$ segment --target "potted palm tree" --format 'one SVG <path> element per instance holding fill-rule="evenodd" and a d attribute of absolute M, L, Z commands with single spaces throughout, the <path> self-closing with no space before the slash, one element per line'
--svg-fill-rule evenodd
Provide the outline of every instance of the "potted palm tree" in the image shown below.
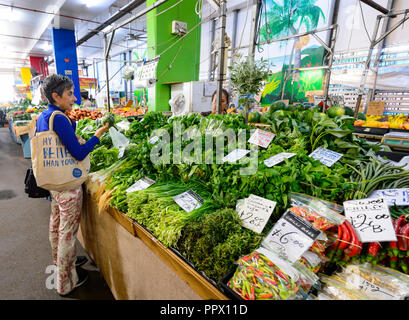
<path fill-rule="evenodd" d="M 230 79 L 233 89 L 239 96 L 239 106 L 244 106 L 244 112 L 245 122 L 247 125 L 250 104 L 255 101 L 251 96 L 260 92 L 269 76 L 269 70 L 267 61 L 262 59 L 259 61 L 255 62 L 248 57 L 241 61 L 233 63 L 233 66 L 229 66 L 230 74 Z"/>

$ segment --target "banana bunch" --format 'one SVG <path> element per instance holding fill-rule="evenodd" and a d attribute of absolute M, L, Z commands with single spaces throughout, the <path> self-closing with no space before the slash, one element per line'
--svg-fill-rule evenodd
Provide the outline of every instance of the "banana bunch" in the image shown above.
<path fill-rule="evenodd" d="M 409 123 L 405 121 L 408 119 L 406 118 L 408 117 L 403 114 L 400 115 L 390 116 L 388 118 L 390 124 L 390 128 L 395 129 L 409 129 Z"/>

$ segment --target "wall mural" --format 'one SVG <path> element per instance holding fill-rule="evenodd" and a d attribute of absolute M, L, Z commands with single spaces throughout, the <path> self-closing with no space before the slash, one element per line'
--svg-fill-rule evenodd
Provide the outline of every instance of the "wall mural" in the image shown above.
<path fill-rule="evenodd" d="M 256 59 L 267 59 L 271 65 L 272 74 L 262 94 L 261 104 L 266 105 L 278 100 L 290 100 L 291 103 L 307 101 L 304 93 L 311 91 L 322 90 L 324 74 L 324 69 L 304 70 L 306 68 L 322 66 L 326 51 L 312 35 L 308 35 L 284 41 L 256 46 Z M 331 19 L 329 17 L 333 1 L 329 0 L 263 0 L 259 20 L 258 43 L 283 37 L 294 35 L 328 26 Z M 322 40 L 326 42 L 327 32 L 322 32 L 317 34 Z"/>

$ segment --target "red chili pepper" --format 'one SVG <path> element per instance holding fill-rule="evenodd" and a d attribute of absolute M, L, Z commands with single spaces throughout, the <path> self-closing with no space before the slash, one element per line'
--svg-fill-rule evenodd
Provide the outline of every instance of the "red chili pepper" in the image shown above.
<path fill-rule="evenodd" d="M 398 247 L 398 241 L 391 241 L 390 243 L 389 241 L 389 246 L 390 250 L 389 251 L 389 255 L 392 256 L 397 257 L 399 253 Z M 404 215 L 402 215 L 397 219 L 392 219 L 393 224 L 396 236 L 397 234 L 398 236 L 399 229 L 402 224 L 403 223 L 405 222 Z"/>
<path fill-rule="evenodd" d="M 284 280 L 288 282 L 288 278 L 279 270 L 276 270 L 276 273 Z"/>
<path fill-rule="evenodd" d="M 255 291 L 253 286 L 251 286 L 251 294 L 250 298 L 253 300 L 255 300 Z"/>
<path fill-rule="evenodd" d="M 398 231 L 397 238 L 398 236 L 398 246 L 399 250 L 403 251 L 407 251 L 408 249 L 408 241 L 409 239 L 405 238 L 405 233 L 408 233 L 409 235 L 409 223 L 407 223 L 403 225 L 402 224 Z"/>
<path fill-rule="evenodd" d="M 346 222 L 345 222 L 340 225 L 340 226 L 342 230 L 342 238 L 341 240 L 338 248 L 343 251 L 344 250 L 350 245 L 351 237 L 348 227 L 346 226 Z"/>
<path fill-rule="evenodd" d="M 263 281 L 265 281 L 273 285 L 273 286 L 277 286 L 278 283 L 276 283 L 278 282 L 267 278 L 264 278 Z"/>
<path fill-rule="evenodd" d="M 272 297 L 274 295 L 270 293 L 271 294 L 264 294 L 259 296 L 259 298 L 263 299 L 267 299 Z"/>
<path fill-rule="evenodd" d="M 362 244 L 359 240 L 354 228 L 352 226 L 348 220 L 345 220 L 345 224 L 349 232 L 351 238 L 350 239 L 350 245 L 344 250 L 345 254 L 349 257 L 353 257 L 359 254 L 362 248 Z"/>
<path fill-rule="evenodd" d="M 368 253 L 371 257 L 375 258 L 377 257 L 379 252 L 381 248 L 381 244 L 378 242 L 371 242 L 368 247 Z"/>

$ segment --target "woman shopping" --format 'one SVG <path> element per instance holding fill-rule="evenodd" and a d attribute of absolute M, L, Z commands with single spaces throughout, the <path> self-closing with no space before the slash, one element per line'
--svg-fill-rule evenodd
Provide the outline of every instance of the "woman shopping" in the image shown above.
<path fill-rule="evenodd" d="M 63 296 L 67 295 L 72 292 L 75 288 L 85 283 L 88 277 L 87 271 L 78 266 L 86 262 L 86 259 L 77 259 L 75 245 L 80 219 L 80 214 L 83 196 L 82 185 L 65 190 L 59 191 L 54 191 L 50 188 L 51 202 L 51 213 L 49 229 L 49 238 L 52 249 L 53 261 L 57 271 L 56 288 L 58 293 Z M 70 154 L 74 158 L 79 161 L 85 159 L 95 146 L 100 143 L 99 139 L 109 128 L 107 124 L 96 131 L 94 136 L 82 145 L 75 134 L 76 124 L 63 114 L 66 110 L 71 110 L 74 103 L 77 99 L 74 95 L 74 85 L 71 79 L 65 76 L 53 74 L 45 79 L 42 88 L 49 103 L 48 109 L 41 114 L 37 121 L 36 130 L 39 133 L 45 131 L 53 130 L 58 136 L 61 143 Z M 49 128 L 50 121 L 53 125 L 53 128 Z M 64 170 L 64 166 L 58 169 Z"/>

